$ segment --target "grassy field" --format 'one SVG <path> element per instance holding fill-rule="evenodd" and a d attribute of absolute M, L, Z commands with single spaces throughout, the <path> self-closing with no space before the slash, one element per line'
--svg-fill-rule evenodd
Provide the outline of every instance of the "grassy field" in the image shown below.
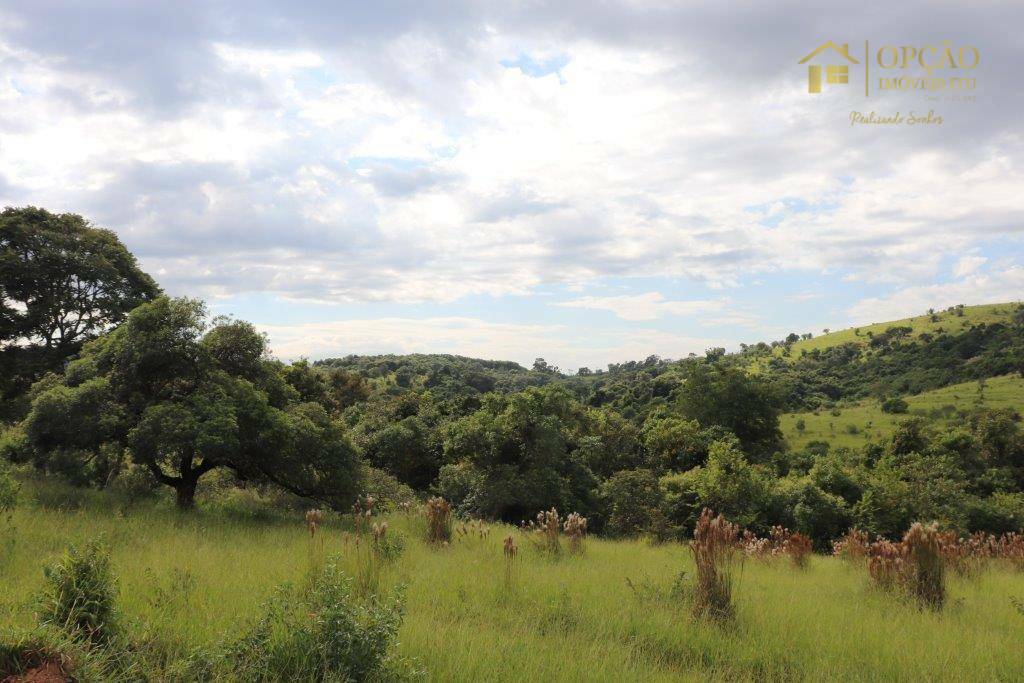
<path fill-rule="evenodd" d="M 1024 379 L 1017 374 L 986 379 L 982 382 L 974 381 L 953 385 L 914 396 L 904 396 L 910 408 L 908 414 L 891 414 L 882 412 L 879 401 L 872 399 L 848 406 L 839 406 L 833 411 L 824 408 L 816 412 L 784 414 L 780 418 L 780 425 L 790 446 L 798 450 L 811 441 L 824 441 L 836 446 L 857 447 L 887 436 L 899 421 L 915 414 L 926 416 L 938 428 L 951 426 L 957 418 L 956 410 L 967 410 L 978 407 L 997 408 L 1011 407 L 1024 412 Z M 798 420 L 803 420 L 805 427 L 802 431 L 796 428 Z"/>
<path fill-rule="evenodd" d="M 694 568 L 687 547 L 675 544 L 654 547 L 642 541 L 587 540 L 585 555 L 550 558 L 534 550 L 518 531 L 520 550 L 511 587 L 506 584 L 502 540 L 510 529 L 496 526 L 485 536 L 456 537 L 451 546 L 438 548 L 422 543 L 423 519 L 399 512 L 388 517 L 392 531 L 406 535 L 406 552 L 382 573 L 382 585 L 406 584 L 406 611 L 398 649 L 439 681 L 630 680 L 1022 680 L 1024 660 L 1020 655 L 1024 618 L 1010 598 L 1024 598 L 1024 574 L 992 569 L 971 580 L 951 578 L 949 603 L 942 613 L 923 611 L 869 587 L 865 572 L 831 557 L 814 557 L 808 570 L 797 570 L 783 560 L 745 562 L 737 584 L 738 617 L 733 624 L 717 625 L 691 618 L 686 598 L 671 589 L 679 577 L 687 584 Z M 186 518 L 169 509 L 142 507 L 124 512 L 93 495 L 81 510 L 57 510 L 27 501 L 15 510 L 13 543 L 0 561 L 0 632 L 31 626 L 44 566 L 71 544 L 102 535 L 112 549 L 121 609 L 133 638 L 151 640 L 171 659 L 233 637 L 245 622 L 258 616 L 261 604 L 282 582 L 301 582 L 317 561 L 302 519 L 236 520 L 203 512 Z M 332 518 L 323 527 L 324 555 L 338 555 L 343 566 L 355 574 L 358 554 L 340 519 Z"/>
<path fill-rule="evenodd" d="M 870 339 L 869 334 L 878 335 L 893 327 L 905 326 L 912 328 L 911 337 L 917 337 L 924 333 L 936 334 L 940 329 L 951 334 L 958 334 L 972 326 L 984 323 L 989 324 L 1009 321 L 1018 306 L 1017 302 L 968 306 L 963 308 L 962 315 L 949 311 L 936 312 L 934 321 L 931 315 L 926 314 L 904 319 L 871 324 L 855 328 L 849 328 L 824 334 L 816 332 L 812 339 L 793 342 L 789 356 L 783 356 L 783 347 L 776 347 L 770 352 L 776 357 L 792 360 L 799 359 L 804 351 L 810 352 L 816 349 L 823 349 L 848 343 L 866 346 Z M 767 356 L 763 356 L 754 362 L 752 369 L 759 370 L 763 365 Z"/>

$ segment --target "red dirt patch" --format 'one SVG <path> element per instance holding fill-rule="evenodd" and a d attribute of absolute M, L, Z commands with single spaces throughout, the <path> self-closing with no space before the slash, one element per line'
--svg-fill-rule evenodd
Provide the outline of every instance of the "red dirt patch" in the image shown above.
<path fill-rule="evenodd" d="M 23 674 L 9 676 L 3 679 L 0 683 L 67 683 L 71 680 L 63 670 L 60 664 L 52 661 L 42 663 Z"/>

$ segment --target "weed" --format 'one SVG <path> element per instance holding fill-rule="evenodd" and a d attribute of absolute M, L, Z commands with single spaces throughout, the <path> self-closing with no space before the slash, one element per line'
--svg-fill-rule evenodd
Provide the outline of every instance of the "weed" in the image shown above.
<path fill-rule="evenodd" d="M 941 609 L 945 599 L 945 585 L 943 559 L 940 549 L 939 533 L 935 522 L 927 526 L 915 522 L 904 536 L 903 543 L 906 547 L 906 555 L 908 562 L 910 590 L 919 603 L 935 610 Z"/>
<path fill-rule="evenodd" d="M 211 662 L 195 662 L 193 676 L 205 668 L 205 674 L 196 678 L 220 678 L 218 674 L 227 675 L 236 680 L 279 681 L 364 680 L 387 677 L 391 657 L 389 653 L 401 621 L 400 593 L 385 602 L 374 595 L 363 601 L 354 598 L 352 582 L 334 563 L 328 563 L 306 596 L 298 595 L 288 586 L 281 587 L 275 596 L 262 607 L 262 617 L 248 628 L 245 634 Z"/>
<path fill-rule="evenodd" d="M 587 519 L 574 512 L 569 515 L 565 520 L 563 528 L 569 542 L 569 549 L 571 553 L 578 554 L 582 554 L 584 549 L 584 540 L 587 530 Z"/>
<path fill-rule="evenodd" d="M 101 541 L 94 540 L 80 550 L 72 545 L 62 559 L 44 569 L 46 584 L 41 598 L 40 619 L 44 625 L 53 627 L 75 639 L 81 639 L 91 643 L 106 644 L 118 633 L 117 615 L 115 606 L 116 588 L 110 565 L 109 553 Z"/>
<path fill-rule="evenodd" d="M 542 552 L 554 555 L 560 554 L 561 549 L 559 537 L 561 529 L 561 519 L 557 510 L 553 507 L 551 510 L 539 512 L 535 520 L 531 520 L 528 524 L 524 525 L 524 530 L 532 532 L 529 537 L 535 548 Z"/>
<path fill-rule="evenodd" d="M 518 551 L 518 547 L 514 539 L 510 534 L 503 542 L 503 553 L 505 561 L 505 585 L 506 591 L 510 591 L 514 588 Z"/>
<path fill-rule="evenodd" d="M 427 530 L 427 542 L 432 543 L 440 543 L 444 544 L 450 542 L 452 534 L 452 509 L 450 503 L 441 497 L 431 497 L 426 504 Z"/>
<path fill-rule="evenodd" d="M 857 564 L 862 563 L 868 558 L 870 546 L 869 539 L 867 534 L 855 528 L 851 528 L 843 537 L 833 543 L 833 554 L 843 559 Z"/>
<path fill-rule="evenodd" d="M 739 531 L 738 526 L 729 522 L 721 515 L 715 516 L 710 509 L 705 508 L 700 515 L 690 547 L 695 561 L 697 578 L 693 596 L 693 609 L 696 616 L 722 620 L 731 618 L 734 613 L 732 598 L 732 572 Z"/>
<path fill-rule="evenodd" d="M 369 495 L 363 495 L 358 497 L 352 507 L 354 527 L 357 534 L 361 534 L 365 532 L 369 526 L 376 502 L 375 498 Z"/>

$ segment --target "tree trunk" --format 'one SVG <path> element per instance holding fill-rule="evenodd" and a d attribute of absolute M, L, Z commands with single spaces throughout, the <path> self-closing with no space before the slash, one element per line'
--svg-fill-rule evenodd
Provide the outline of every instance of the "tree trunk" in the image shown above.
<path fill-rule="evenodd" d="M 176 497 L 177 507 L 182 511 L 188 511 L 194 509 L 195 505 L 194 501 L 197 483 L 197 480 L 183 480 L 176 484 Z"/>

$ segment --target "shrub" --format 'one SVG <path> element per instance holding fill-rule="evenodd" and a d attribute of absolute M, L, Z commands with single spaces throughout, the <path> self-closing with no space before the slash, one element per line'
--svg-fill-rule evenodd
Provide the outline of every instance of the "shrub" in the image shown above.
<path fill-rule="evenodd" d="M 335 563 L 328 563 L 317 577 L 308 593 L 302 595 L 287 587 L 281 589 L 261 610 L 263 616 L 213 662 L 207 663 L 205 672 L 190 671 L 193 678 L 218 678 L 219 673 L 236 680 L 273 681 L 306 681 L 323 680 L 356 681 L 387 677 L 389 667 L 393 662 L 389 651 L 394 642 L 401 620 L 401 607 L 398 595 L 385 602 L 374 595 L 365 601 L 357 601 L 352 594 L 352 580 L 343 574 Z M 195 668 L 202 668 L 205 663 L 197 662 Z"/>
<path fill-rule="evenodd" d="M 377 559 L 388 562 L 394 562 L 400 557 L 405 548 L 405 537 L 400 533 L 388 533 L 388 526 L 386 522 L 382 522 L 373 524 L 371 529 L 372 537 L 372 550 Z"/>
<path fill-rule="evenodd" d="M 886 413 L 893 414 L 906 414 L 909 408 L 907 401 L 899 397 L 892 397 L 882 402 L 881 406 L 881 410 Z"/>
<path fill-rule="evenodd" d="M 855 528 L 851 528 L 843 537 L 833 543 L 833 552 L 836 556 L 848 561 L 859 563 L 864 561 L 868 556 L 870 546 L 867 534 Z"/>
<path fill-rule="evenodd" d="M 16 502 L 19 487 L 17 483 L 11 475 L 8 467 L 0 460 L 0 519 L 13 509 Z"/>
<path fill-rule="evenodd" d="M 811 554 L 813 545 L 811 538 L 799 532 L 795 532 L 790 535 L 786 542 L 786 551 L 795 566 L 799 568 L 806 568 Z"/>
<path fill-rule="evenodd" d="M 404 504 L 415 502 L 415 493 L 410 487 L 403 483 L 387 472 L 370 466 L 362 466 L 361 475 L 363 489 L 375 497 L 378 501 L 378 507 L 389 510 L 400 508 Z"/>
<path fill-rule="evenodd" d="M 651 521 L 651 511 L 657 508 L 661 501 L 662 495 L 657 478 L 650 470 L 644 469 L 618 471 L 601 485 L 601 496 L 608 507 L 609 515 L 605 530 L 612 535 L 628 535 L 641 533 L 649 529 Z"/>
<path fill-rule="evenodd" d="M 782 516 L 787 526 L 809 537 L 821 549 L 827 548 L 829 541 L 837 536 L 850 525 L 851 517 L 846 501 L 839 496 L 825 492 L 815 484 L 812 476 L 794 477 L 790 476 L 775 481 L 773 493 L 777 504 L 783 512 Z"/>
<path fill-rule="evenodd" d="M 693 611 L 698 616 L 720 620 L 731 618 L 734 612 L 732 601 L 732 571 L 740 527 L 727 521 L 721 514 L 715 517 L 710 509 L 705 508 L 699 518 L 690 547 L 696 564 L 697 579 L 694 592 Z"/>
<path fill-rule="evenodd" d="M 945 577 L 942 545 L 943 539 L 935 523 L 926 526 L 920 523 L 914 523 L 898 544 L 882 539 L 870 545 L 869 574 L 874 583 L 883 589 L 902 591 L 922 605 L 936 610 L 941 609 L 945 599 Z"/>
<path fill-rule="evenodd" d="M 100 541 L 92 541 L 83 550 L 71 545 L 63 559 L 44 569 L 46 584 L 41 598 L 40 619 L 44 625 L 53 627 L 75 638 L 98 644 L 108 643 L 116 634 L 118 629 L 115 605 L 116 589 L 110 566 L 109 553 Z"/>
<path fill-rule="evenodd" d="M 155 496 L 160 484 L 149 470 L 134 463 L 122 468 L 110 486 L 110 490 L 123 499 L 127 505 L 133 505 L 142 500 Z"/>

